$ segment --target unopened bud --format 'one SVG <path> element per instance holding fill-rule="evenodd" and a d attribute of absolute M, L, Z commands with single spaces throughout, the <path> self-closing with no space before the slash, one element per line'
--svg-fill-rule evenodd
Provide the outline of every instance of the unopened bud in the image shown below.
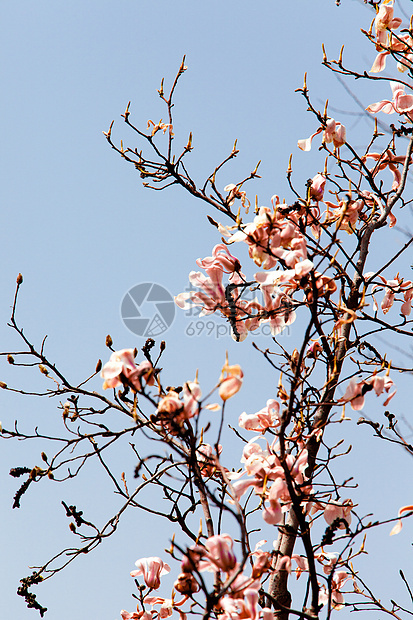
<path fill-rule="evenodd" d="M 49 479 L 54 480 L 54 476 L 52 472 L 50 471 L 48 471 L 48 475 L 47 473 Z"/>
<path fill-rule="evenodd" d="M 70 521 L 69 528 L 73 533 L 76 533 L 76 527 L 74 523 Z"/>
<path fill-rule="evenodd" d="M 42 460 L 47 463 L 48 459 L 47 460 L 47 456 L 44 451 L 43 453 L 42 451 L 41 456 Z"/>
<path fill-rule="evenodd" d="M 113 341 L 110 335 L 108 334 L 106 337 L 106 345 L 108 348 L 112 347 L 113 343 Z"/>
<path fill-rule="evenodd" d="M 21 285 L 23 281 L 23 277 L 21 273 L 19 273 L 17 277 L 16 282 L 19 285 Z"/>
<path fill-rule="evenodd" d="M 101 359 L 99 359 L 96 365 L 95 372 L 96 373 L 100 372 L 100 371 L 102 367 L 102 363 Z"/>
<path fill-rule="evenodd" d="M 0 382 L 0 388 L 5 389 L 7 389 L 7 384 L 1 381 Z"/>
<path fill-rule="evenodd" d="M 162 352 L 164 351 L 166 347 L 166 343 L 165 341 L 161 341 L 160 346 L 160 351 Z"/>
<path fill-rule="evenodd" d="M 188 572 L 182 572 L 178 577 L 177 581 L 175 581 L 174 586 L 175 590 L 185 595 L 189 595 L 198 591 L 199 591 L 200 587 L 192 573 Z"/>
<path fill-rule="evenodd" d="M 41 364 L 40 363 L 39 368 L 40 372 L 45 375 L 48 376 L 49 373 L 46 367 Z"/>
<path fill-rule="evenodd" d="M 7 360 L 9 364 L 14 364 L 14 360 L 15 361 L 12 355 L 9 354 L 7 357 Z"/>

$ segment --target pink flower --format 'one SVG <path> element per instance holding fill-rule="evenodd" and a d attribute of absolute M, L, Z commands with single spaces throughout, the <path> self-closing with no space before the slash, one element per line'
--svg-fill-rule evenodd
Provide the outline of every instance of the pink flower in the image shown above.
<path fill-rule="evenodd" d="M 389 41 L 387 45 L 383 44 L 376 47 L 380 50 L 370 70 L 371 73 L 377 73 L 383 71 L 386 65 L 386 57 L 392 53 L 390 52 L 399 52 L 398 57 L 402 56 L 397 66 L 399 72 L 406 72 L 411 65 L 412 57 L 411 51 L 412 43 L 411 35 L 402 35 L 394 36 L 392 32 L 389 36 Z"/>
<path fill-rule="evenodd" d="M 327 225 L 337 221 L 336 227 L 337 226 L 339 230 L 345 230 L 348 234 L 352 234 L 355 230 L 355 228 L 360 217 L 361 212 L 365 205 L 364 201 L 361 198 L 355 201 L 350 199 L 351 200 L 341 200 L 338 205 L 326 200 L 327 209 L 325 213 L 325 219 L 324 223 Z"/>
<path fill-rule="evenodd" d="M 321 127 L 307 139 L 302 139 L 298 141 L 298 147 L 302 150 L 307 152 L 311 150 L 311 144 L 314 137 L 323 131 L 324 131 L 323 138 L 323 143 L 333 143 L 334 147 L 338 148 L 344 145 L 346 141 L 346 130 L 345 126 L 331 118 L 328 118 L 325 128 Z"/>
<path fill-rule="evenodd" d="M 182 401 L 180 395 L 172 389 L 159 401 L 157 409 L 157 420 L 165 430 L 173 435 L 179 435 L 181 429 L 185 422 L 199 413 L 201 404 L 201 390 L 197 380 L 185 383 L 182 392 Z"/>
<path fill-rule="evenodd" d="M 243 380 L 243 372 L 238 364 L 230 366 L 228 363 L 228 353 L 226 356 L 226 361 L 223 367 L 219 383 L 219 396 L 225 401 L 237 393 L 241 388 Z"/>
<path fill-rule="evenodd" d="M 267 428 L 277 428 L 280 424 L 279 411 L 280 407 L 278 402 L 272 399 L 269 399 L 265 408 L 254 414 L 250 414 L 242 413 L 239 418 L 239 426 L 244 429 L 264 432 Z"/>
<path fill-rule="evenodd" d="M 339 610 L 343 608 L 344 604 L 344 599 L 343 595 L 340 590 L 343 586 L 351 577 L 349 574 L 344 571 L 338 571 L 334 573 L 331 583 L 331 602 L 333 609 Z M 319 595 L 319 604 L 324 605 L 328 603 L 329 598 L 328 594 L 324 585 L 323 585 Z"/>
<path fill-rule="evenodd" d="M 142 611 L 138 612 L 133 612 L 131 613 L 124 610 L 121 610 L 120 615 L 121 613 L 122 620 L 152 620 L 152 616 L 150 612 L 146 612 Z"/>
<path fill-rule="evenodd" d="M 243 592 L 243 598 L 235 598 L 228 596 L 223 597 L 219 602 L 219 606 L 223 609 L 224 613 L 219 617 L 223 620 L 258 620 L 259 614 L 258 600 L 259 596 L 257 590 L 249 588 Z"/>
<path fill-rule="evenodd" d="M 165 574 L 169 573 L 171 569 L 168 564 L 164 563 L 159 557 L 149 557 L 147 558 L 142 558 L 136 561 L 135 564 L 138 568 L 129 574 L 134 577 L 142 575 L 147 586 L 152 589 L 158 589 L 160 586 L 160 577 Z"/>
<path fill-rule="evenodd" d="M 205 546 L 207 553 L 199 563 L 199 570 L 202 571 L 204 570 L 213 571 L 221 570 L 228 573 L 236 566 L 236 557 L 232 550 L 233 548 L 233 539 L 227 534 L 213 536 L 207 539 Z"/>
<path fill-rule="evenodd" d="M 210 444 L 205 443 L 200 446 L 197 450 L 197 458 L 200 469 L 201 475 L 205 477 L 210 477 L 215 473 L 218 460 L 215 451 Z M 218 444 L 218 453 L 220 454 L 222 451 L 222 445 Z"/>
<path fill-rule="evenodd" d="M 366 393 L 374 389 L 377 396 L 381 395 L 384 390 L 387 394 L 394 385 L 393 380 L 387 375 L 379 377 L 375 374 L 367 380 L 359 381 L 354 377 L 351 379 L 343 397 L 338 400 L 338 403 L 345 403 L 350 402 L 351 408 L 354 410 L 361 410 L 364 406 L 364 397 Z M 396 393 L 395 389 L 388 397 L 382 405 L 386 406 Z"/>
<path fill-rule="evenodd" d="M 149 361 L 145 360 L 136 366 L 134 358 L 134 349 L 123 349 L 112 353 L 109 361 L 102 367 L 101 376 L 105 380 L 103 384 L 103 389 L 112 388 L 125 384 L 131 387 L 136 391 L 142 390 L 141 377 L 144 377 L 148 385 L 154 385 L 154 370 Z"/>
<path fill-rule="evenodd" d="M 326 177 L 321 174 L 317 174 L 313 177 L 310 189 L 310 195 L 313 200 L 318 201 L 322 201 L 323 199 L 324 192 L 326 181 Z"/>
<path fill-rule="evenodd" d="M 410 315 L 413 298 L 413 282 L 409 280 L 405 281 L 397 274 L 394 280 L 387 280 L 381 275 L 378 276 L 382 281 L 384 285 L 385 295 L 380 306 L 384 314 L 387 313 L 394 303 L 396 294 L 402 293 L 403 295 L 404 302 L 401 307 L 401 314 L 406 317 Z M 367 279 L 373 276 L 373 272 L 365 273 L 365 278 Z M 373 285 L 372 290 L 374 290 L 381 287 L 381 285 Z M 377 310 L 377 304 L 374 299 L 375 306 L 375 310 Z"/>
<path fill-rule="evenodd" d="M 324 518 L 330 526 L 336 519 L 345 520 L 349 526 L 351 523 L 351 512 L 353 504 L 349 499 L 340 504 L 340 502 L 331 500 L 326 506 L 324 510 Z M 346 529 L 345 525 L 341 522 L 338 529 Z"/>
<path fill-rule="evenodd" d="M 392 100 L 384 100 L 370 105 L 365 109 L 369 112 L 374 113 L 381 111 L 387 114 L 392 114 L 396 112 L 399 114 L 407 114 L 413 110 L 413 95 L 409 95 L 404 93 L 405 85 L 398 82 L 392 81 L 390 83 L 393 95 Z"/>
<path fill-rule="evenodd" d="M 405 156 L 397 156 L 389 149 L 388 149 L 382 153 L 369 153 L 361 159 L 365 162 L 368 157 L 374 160 L 378 163 L 370 171 L 374 177 L 379 172 L 387 167 L 392 172 L 394 180 L 393 179 L 392 190 L 396 190 L 399 188 L 401 180 L 401 173 L 397 167 L 397 164 L 405 164 L 406 158 Z"/>
<path fill-rule="evenodd" d="M 179 606 L 182 606 L 186 601 L 188 597 L 185 595 L 181 601 L 176 601 L 172 599 L 166 599 L 162 597 L 145 597 L 145 603 L 146 603 L 152 606 L 160 604 L 161 606 L 158 615 L 158 619 L 164 619 L 172 616 L 174 610 L 178 611 L 180 616 L 180 620 L 186 620 L 186 614 L 179 609 Z"/>
<path fill-rule="evenodd" d="M 377 13 L 374 23 L 377 40 L 377 48 L 380 49 L 382 45 L 385 45 L 387 40 L 387 31 L 389 30 L 398 28 L 403 21 L 399 18 L 394 18 L 393 0 L 384 0 Z"/>
<path fill-rule="evenodd" d="M 208 269 L 215 268 L 220 268 L 223 272 L 231 274 L 235 272 L 239 273 L 241 268 L 239 260 L 230 253 L 226 245 L 222 244 L 218 244 L 213 249 L 211 257 L 207 257 L 203 259 L 197 259 L 196 262 L 198 266 L 207 271 Z"/>
<path fill-rule="evenodd" d="M 227 185 L 223 190 L 230 193 L 227 198 L 227 202 L 228 206 L 232 206 L 236 199 L 241 199 L 242 206 L 247 208 L 247 213 L 250 203 L 246 196 L 246 192 L 240 190 L 240 186 L 236 186 L 236 185 L 231 183 Z"/>

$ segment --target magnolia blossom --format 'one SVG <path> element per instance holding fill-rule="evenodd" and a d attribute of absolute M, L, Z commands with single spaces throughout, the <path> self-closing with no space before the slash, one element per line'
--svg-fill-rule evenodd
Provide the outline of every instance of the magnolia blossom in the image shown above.
<path fill-rule="evenodd" d="M 367 392 L 374 390 L 377 396 L 381 395 L 384 392 L 389 393 L 390 389 L 394 386 L 394 382 L 387 374 L 384 376 L 379 376 L 375 374 L 367 380 L 363 380 L 358 382 L 356 376 L 351 379 L 343 397 L 338 400 L 338 403 L 345 403 L 350 402 L 351 408 L 354 410 L 361 410 L 364 406 L 364 397 Z M 397 390 L 395 389 L 387 398 L 383 404 L 385 407 L 393 397 Z"/>
<path fill-rule="evenodd" d="M 307 152 L 311 150 L 311 144 L 314 137 L 323 131 L 323 143 L 333 143 L 334 147 L 338 148 L 344 145 L 346 141 L 346 130 L 345 126 L 331 118 L 329 118 L 326 123 L 325 127 L 321 127 L 307 139 L 300 139 L 298 142 L 298 147 L 302 150 Z"/>
<path fill-rule="evenodd" d="M 259 595 L 256 589 L 246 589 L 243 594 L 243 598 L 235 598 L 228 596 L 223 597 L 219 602 L 219 606 L 225 612 L 219 617 L 223 620 L 233 620 L 237 619 L 250 620 L 258 620 L 259 614 L 259 607 L 258 605 Z"/>
<path fill-rule="evenodd" d="M 331 582 L 331 604 L 334 609 L 338 610 L 343 608 L 344 604 L 344 599 L 343 595 L 340 590 L 347 581 L 351 579 L 351 575 L 344 571 L 336 571 L 333 575 Z M 329 595 L 323 583 L 319 596 L 319 604 L 322 605 L 328 604 L 329 599 Z"/>
<path fill-rule="evenodd" d="M 122 611 L 120 612 L 122 620 L 152 620 L 152 616 L 150 612 L 146 612 L 142 611 L 138 612 L 133 612 L 131 613 L 124 610 L 120 610 Z"/>
<path fill-rule="evenodd" d="M 229 194 L 227 198 L 227 202 L 228 206 L 232 206 L 236 199 L 241 199 L 242 206 L 248 208 L 250 205 L 250 203 L 246 196 L 246 192 L 239 189 L 239 187 L 232 183 L 225 186 L 224 191 L 229 192 Z"/>
<path fill-rule="evenodd" d="M 239 420 L 239 426 L 247 430 L 259 431 L 264 432 L 269 428 L 276 428 L 281 424 L 279 413 L 280 407 L 278 402 L 272 399 L 269 399 L 266 406 L 258 412 L 254 414 L 248 414 L 245 412 L 240 415 Z"/>
<path fill-rule="evenodd" d="M 262 516 L 267 523 L 276 525 L 281 522 L 283 513 L 290 506 L 291 501 L 285 477 L 285 467 L 289 476 L 301 489 L 301 493 L 306 493 L 310 491 L 310 485 L 305 485 L 305 477 L 304 473 L 307 467 L 308 451 L 303 448 L 296 457 L 289 453 L 286 457 L 283 466 L 280 461 L 277 452 L 278 446 L 274 443 L 270 446 L 267 442 L 267 448 L 263 449 L 254 439 L 245 445 L 241 461 L 246 469 L 241 473 L 227 473 L 228 477 L 233 481 L 232 490 L 235 495 L 235 499 L 239 501 L 243 494 L 251 488 L 265 500 Z M 248 479 L 240 479 L 247 473 Z"/>
<path fill-rule="evenodd" d="M 405 85 L 391 80 L 390 84 L 393 95 L 392 100 L 384 100 L 370 105 L 365 109 L 369 112 L 374 113 L 381 111 L 387 114 L 392 114 L 396 112 L 399 114 L 406 114 L 411 121 L 411 117 L 409 114 L 413 109 L 413 95 L 407 94 L 405 92 Z"/>
<path fill-rule="evenodd" d="M 326 182 L 326 177 L 321 174 L 316 174 L 313 178 L 311 183 L 310 190 L 310 195 L 312 199 L 318 202 L 323 200 L 324 193 Z"/>
<path fill-rule="evenodd" d="M 361 198 L 355 201 L 350 199 L 351 200 L 340 200 L 338 205 L 326 200 L 327 209 L 325 213 L 325 217 L 324 224 L 328 225 L 332 223 L 336 222 L 336 229 L 345 230 L 348 234 L 352 234 L 355 230 L 358 221 L 361 217 L 361 212 L 365 205 L 364 201 Z"/>
<path fill-rule="evenodd" d="M 137 570 L 133 571 L 129 574 L 134 577 L 142 575 L 147 586 L 152 589 L 158 589 L 160 586 L 160 577 L 165 574 L 169 573 L 171 569 L 168 564 L 164 563 L 159 557 L 149 557 L 147 558 L 142 558 L 136 561 Z"/>
<path fill-rule="evenodd" d="M 401 173 L 397 166 L 399 164 L 405 165 L 406 160 L 406 156 L 396 156 L 389 148 L 387 150 L 381 153 L 369 153 L 361 159 L 365 162 L 369 158 L 377 162 L 375 166 L 370 171 L 373 177 L 379 172 L 384 170 L 387 166 L 393 175 L 393 179 L 392 190 L 396 191 L 399 187 L 401 182 Z"/>
<path fill-rule="evenodd" d="M 377 73 L 383 71 L 386 66 L 386 57 L 392 53 L 398 53 L 399 58 L 401 54 L 401 60 L 398 62 L 397 67 L 398 71 L 403 73 L 410 68 L 412 61 L 412 55 L 411 50 L 413 41 L 410 35 L 397 35 L 397 38 L 392 32 L 389 36 L 388 44 L 380 46 L 380 50 L 375 59 L 372 68 L 370 69 L 370 73 Z"/>
<path fill-rule="evenodd" d="M 198 266 L 205 270 L 213 268 L 221 269 L 223 272 L 231 274 L 240 272 L 241 266 L 238 259 L 230 253 L 226 245 L 222 244 L 218 244 L 213 249 L 211 257 L 207 257 L 203 259 L 198 258 L 196 262 Z"/>
<path fill-rule="evenodd" d="M 228 353 L 226 356 L 226 361 L 223 367 L 219 383 L 219 394 L 222 400 L 226 401 L 238 392 L 242 386 L 243 378 L 243 371 L 239 365 L 234 365 L 230 366 L 228 362 Z"/>
<path fill-rule="evenodd" d="M 351 525 L 351 511 L 353 507 L 353 504 L 351 500 L 347 499 L 342 503 L 332 500 L 327 504 L 324 510 L 324 518 L 329 526 L 338 519 L 346 521 L 347 525 Z M 338 529 L 346 529 L 346 526 L 341 522 Z"/>
<path fill-rule="evenodd" d="M 180 620 L 186 620 L 186 614 L 179 609 L 186 601 L 188 597 L 184 596 L 180 601 L 176 601 L 173 599 L 166 599 L 162 597 L 145 597 L 145 603 L 152 606 L 157 605 L 161 605 L 158 614 L 158 618 L 162 620 L 171 616 L 172 616 L 174 610 L 178 611 L 180 616 Z"/>
<path fill-rule="evenodd" d="M 190 272 L 189 279 L 192 285 L 200 290 L 181 293 L 175 297 L 175 302 L 181 309 L 190 309 L 193 305 L 201 307 L 200 317 L 219 311 L 230 322 L 233 338 L 237 341 L 241 341 L 246 338 L 249 330 L 254 329 L 259 326 L 250 319 L 250 303 L 240 298 L 245 284 L 245 278 L 240 270 L 241 266 L 238 260 L 227 249 L 225 245 L 220 244 L 214 247 L 212 256 L 197 260 L 197 264 L 206 270 L 207 276 L 195 271 Z M 230 284 L 225 287 L 222 281 L 224 272 L 231 274 L 229 278 Z"/>
<path fill-rule="evenodd" d="M 377 49 L 381 49 L 382 46 L 386 44 L 388 33 L 389 30 L 398 28 L 402 22 L 402 18 L 394 18 L 393 0 L 384 0 L 380 6 L 374 21 L 375 32 L 376 34 Z"/>
<path fill-rule="evenodd" d="M 292 570 L 292 560 L 296 561 L 297 567 L 295 570 L 297 580 L 304 571 L 308 571 L 309 567 L 307 558 L 296 554 L 292 554 L 291 556 L 284 556 L 278 559 L 276 565 L 276 570 L 286 570 L 290 574 Z"/>
<path fill-rule="evenodd" d="M 205 443 L 200 446 L 197 450 L 197 460 L 199 465 L 200 471 L 202 476 L 206 477 L 210 477 L 215 473 L 218 459 L 214 448 L 209 444 Z M 222 453 L 222 446 L 220 443 L 218 446 L 218 454 Z"/>
<path fill-rule="evenodd" d="M 109 361 L 102 367 L 101 376 L 105 380 L 103 384 L 103 389 L 118 387 L 124 383 L 130 386 L 137 391 L 142 390 L 141 378 L 143 377 L 148 385 L 154 385 L 154 370 L 151 363 L 146 359 L 137 366 L 134 360 L 134 349 L 124 349 L 112 353 Z"/>
<path fill-rule="evenodd" d="M 338 561 L 338 553 L 333 553 L 321 552 L 314 556 L 317 561 L 323 566 L 323 572 L 327 575 L 329 575 L 335 567 Z"/>
<path fill-rule="evenodd" d="M 385 295 L 381 303 L 381 308 L 384 314 L 388 312 L 392 306 L 395 300 L 396 294 L 403 294 L 404 303 L 401 306 L 400 311 L 402 315 L 406 317 L 410 315 L 413 298 L 413 282 L 409 280 L 405 281 L 397 274 L 394 280 L 386 280 L 383 276 L 379 275 L 378 276 L 384 284 Z M 370 272 L 364 275 L 366 280 L 376 274 Z M 372 287 L 372 291 L 382 286 L 377 284 Z M 378 306 L 373 296 L 375 309 L 377 312 Z"/>
<path fill-rule="evenodd" d="M 196 378 L 195 381 L 185 383 L 181 395 L 172 389 L 159 401 L 157 409 L 157 420 L 165 430 L 173 435 L 179 435 L 181 429 L 185 422 L 199 413 L 201 406 L 201 389 Z M 213 405 L 208 408 L 213 408 Z"/>
<path fill-rule="evenodd" d="M 307 251 L 305 237 L 300 231 L 297 213 L 290 213 L 287 218 L 282 212 L 282 208 L 287 205 L 280 204 L 278 195 L 272 197 L 273 210 L 267 207 L 260 207 L 259 211 L 252 222 L 242 226 L 242 229 L 229 237 L 228 243 L 243 241 L 249 245 L 249 255 L 256 264 L 264 269 L 272 269 L 281 258 L 290 268 L 294 266 L 296 262 L 307 258 Z"/>
<path fill-rule="evenodd" d="M 198 566 L 200 571 L 206 570 L 211 571 L 221 570 L 228 573 L 236 566 L 236 557 L 233 551 L 233 539 L 227 534 L 210 536 L 205 543 L 206 553 L 200 561 Z"/>

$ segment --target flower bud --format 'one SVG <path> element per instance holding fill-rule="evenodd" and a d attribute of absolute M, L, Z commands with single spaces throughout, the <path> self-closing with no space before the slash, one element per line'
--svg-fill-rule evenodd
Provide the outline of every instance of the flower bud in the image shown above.
<path fill-rule="evenodd" d="M 194 593 L 199 591 L 200 587 L 192 573 L 184 572 L 179 575 L 177 581 L 175 581 L 174 586 L 175 590 L 176 590 L 182 594 L 186 595 L 190 595 Z"/>

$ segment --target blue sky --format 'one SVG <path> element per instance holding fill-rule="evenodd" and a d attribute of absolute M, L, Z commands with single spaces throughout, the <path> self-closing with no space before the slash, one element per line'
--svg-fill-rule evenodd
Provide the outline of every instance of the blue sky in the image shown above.
<path fill-rule="evenodd" d="M 36 344 L 48 333 L 48 354 L 64 371 L 79 380 L 94 370 L 97 358 L 108 358 L 104 337 L 110 332 L 117 349 L 144 344 L 124 327 L 120 317 L 121 298 L 134 284 L 156 281 L 175 294 L 184 290 L 197 258 L 209 255 L 220 237 L 206 221 L 206 207 L 178 189 L 160 193 L 143 189 L 139 176 L 108 147 L 103 135 L 114 118 L 113 139 L 133 145 L 134 137 L 119 118 L 131 100 L 131 120 L 141 127 L 166 115 L 156 92 L 162 77 L 170 83 L 185 53 L 188 70 L 177 89 L 174 128 L 177 144 L 184 144 L 192 130 L 194 150 L 189 165 L 195 179 L 203 181 L 228 153 L 237 138 L 240 155 L 219 178 L 220 188 L 248 174 L 260 159 L 262 180 L 250 185 L 250 196 L 258 195 L 260 204 L 269 204 L 272 194 L 289 197 L 285 174 L 291 152 L 297 186 L 323 169 L 323 157 L 314 149 L 311 154 L 298 152 L 297 142 L 317 129 L 296 89 L 302 86 L 305 70 L 314 102 L 322 108 L 328 96 L 332 110 L 355 110 L 355 104 L 329 72 L 320 66 L 322 41 L 331 57 L 337 57 L 341 44 L 346 43 L 345 58 L 350 65 L 369 69 L 375 54 L 359 32 L 373 19 L 370 10 L 360 2 L 344 0 L 338 9 L 332 0 L 292 0 L 288 5 L 271 0 L 210 2 L 119 0 L 73 0 L 69 3 L 17 1 L 1 5 L 1 68 L 2 200 L 3 206 L 0 329 L 3 350 L 20 348 L 7 324 L 18 271 L 25 277 L 18 312 L 19 322 Z M 27 566 L 44 561 L 72 539 L 59 501 L 85 505 L 96 519 L 106 520 L 117 500 L 93 466 L 87 476 L 64 487 L 41 485 L 25 497 L 20 510 L 9 509 L 17 484 L 7 476 L 10 467 L 35 462 L 44 448 L 39 444 L 1 442 L 0 450 L 2 546 L 0 610 L 9 617 L 36 617 L 15 594 L 19 578 L 29 573 Z M 49 607 L 48 620 L 118 619 L 120 608 L 132 610 L 130 571 L 138 557 L 161 554 L 171 533 L 166 525 L 151 529 L 146 518 L 133 513 L 126 516 L 118 534 L 91 555 L 39 588 L 39 599 Z M 232 362 L 240 363 L 246 375 L 244 392 L 230 403 L 234 422 L 243 410 L 256 411 L 271 397 L 275 379 L 261 358 L 254 357 L 250 339 L 239 345 L 226 338 L 185 336 L 189 318 L 179 313 L 166 336 L 167 344 L 164 366 L 172 384 L 191 379 L 199 367 L 201 383 L 211 387 L 216 382 L 227 348 Z M 412 498 L 406 492 L 408 458 L 374 441 L 366 446 L 368 431 L 355 436 L 352 475 L 362 474 L 374 507 L 393 506 L 392 513 Z M 24 429 L 57 427 L 60 416 L 52 402 L 26 399 L 2 392 L 1 420 L 7 428 L 17 418 Z M 396 541 L 383 534 L 372 577 L 377 584 L 391 583 L 392 594 L 402 592 L 396 569 L 411 566 L 411 540 L 405 528 Z M 17 372 L 2 363 L 0 378 L 11 385 L 39 386 L 38 374 Z M 354 144 L 364 144 L 369 126 L 366 120 L 350 117 L 342 119 Z M 357 84 L 357 94 L 365 105 L 389 96 L 387 84 L 369 91 L 364 84 Z M 133 460 L 127 453 L 113 456 L 117 470 L 133 472 Z M 382 468 L 381 451 L 399 464 L 396 484 L 388 468 Z M 389 556 L 400 557 L 391 574 L 387 573 Z M 391 239 L 397 248 L 405 239 L 395 231 Z M 398 402 L 401 411 L 409 393 L 401 391 Z M 355 418 L 348 433 L 354 434 Z"/>

